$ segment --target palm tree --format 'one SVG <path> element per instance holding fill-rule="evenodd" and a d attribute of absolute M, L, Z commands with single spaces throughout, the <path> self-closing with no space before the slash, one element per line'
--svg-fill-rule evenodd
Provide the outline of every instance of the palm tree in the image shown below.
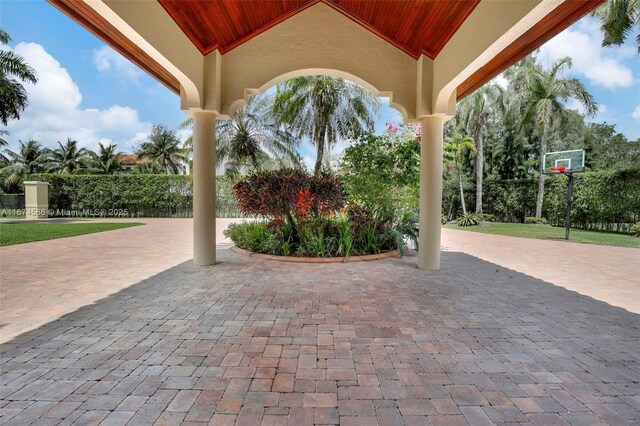
<path fill-rule="evenodd" d="M 89 157 L 91 156 L 91 152 L 85 148 L 78 148 L 77 141 L 70 138 L 69 137 L 64 145 L 58 141 L 59 147 L 51 151 L 49 167 L 49 171 L 52 172 L 64 174 L 76 174 L 82 169 L 87 168 Z"/>
<path fill-rule="evenodd" d="M 2 137 L 9 134 L 9 132 L 5 130 L 0 130 L 0 148 L 4 148 L 8 146 L 8 142 Z M 4 154 L 0 153 L 0 162 L 4 163 L 8 162 L 8 159 Z"/>
<path fill-rule="evenodd" d="M 562 73 L 571 66 L 571 59 L 566 57 L 553 64 L 549 70 L 545 70 L 540 66 L 531 61 L 526 61 L 523 66 L 518 67 L 513 70 L 514 100 L 515 104 L 519 105 L 522 112 L 522 123 L 532 123 L 540 136 L 538 175 L 538 189 L 536 203 L 536 218 L 541 218 L 544 198 L 544 155 L 547 151 L 549 132 L 555 120 L 565 121 L 567 116 L 567 109 L 564 103 L 571 98 L 576 100 L 583 105 L 588 116 L 592 116 L 596 113 L 598 108 L 592 96 L 579 80 L 563 78 Z"/>
<path fill-rule="evenodd" d="M 117 145 L 112 144 L 104 145 L 99 143 L 99 153 L 92 153 L 92 172 L 103 174 L 114 174 L 117 172 L 122 171 L 122 166 L 120 162 L 120 157 L 122 153 L 116 151 Z"/>
<path fill-rule="evenodd" d="M 497 110 L 504 113 L 504 105 L 503 100 L 504 90 L 498 84 L 487 84 L 476 91 L 461 102 L 458 112 L 458 125 L 468 134 L 472 136 L 475 141 L 476 146 L 475 169 L 476 193 L 476 204 L 475 213 L 482 213 L 483 178 L 484 176 L 484 143 L 485 125 L 490 115 Z"/>
<path fill-rule="evenodd" d="M 225 162 L 230 162 L 240 166 L 246 164 L 255 169 L 259 168 L 271 159 L 278 161 L 283 165 L 301 167 L 301 158 L 296 149 L 298 142 L 285 128 L 276 121 L 273 112 L 273 99 L 261 96 L 251 98 L 247 104 L 236 111 L 232 119 L 218 122 L 216 144 L 218 164 Z"/>
<path fill-rule="evenodd" d="M 617 46 L 621 45 L 633 30 L 637 31 L 636 43 L 640 54 L 640 0 L 608 0 L 594 11 L 592 15 L 599 19 L 604 38 L 602 44 L 604 46 L 609 46 L 613 45 Z"/>
<path fill-rule="evenodd" d="M 246 105 L 236 110 L 231 120 L 218 121 L 216 128 L 216 146 L 217 166 L 224 164 L 228 172 L 235 173 L 245 169 L 260 169 L 265 167 L 301 167 L 301 158 L 296 149 L 298 142 L 285 127 L 278 124 L 273 113 L 273 98 L 265 96 L 252 96 Z M 191 136 L 184 141 L 184 148 L 189 151 L 193 148 Z M 192 126 L 192 118 L 185 120 L 179 128 L 188 128 Z"/>
<path fill-rule="evenodd" d="M 146 158 L 153 162 L 156 161 L 162 165 L 163 170 L 167 173 L 180 174 L 184 168 L 183 163 L 188 161 L 185 151 L 181 146 L 181 142 L 174 132 L 162 125 L 158 124 L 153 126 L 152 131 L 147 141 L 142 143 L 140 148 L 137 153 L 139 159 Z"/>
<path fill-rule="evenodd" d="M 277 87 L 274 109 L 280 123 L 290 126 L 297 137 L 307 137 L 316 146 L 317 154 L 314 172 L 316 176 L 320 174 L 325 150 L 330 150 L 339 139 L 345 139 L 365 130 L 371 131 L 374 125 L 373 114 L 379 112 L 379 104 L 376 98 L 363 88 L 354 83 L 338 78 L 327 76 L 305 76 L 291 79 Z"/>
<path fill-rule="evenodd" d="M 22 57 L 9 50 L 0 50 L 0 121 L 5 127 L 10 119 L 19 119 L 20 112 L 24 110 L 28 104 L 26 91 L 19 80 L 29 82 L 35 84 L 37 81 L 37 76 L 35 70 L 27 64 Z M 0 28 L 0 43 L 6 44 L 11 40 L 7 32 Z"/>
<path fill-rule="evenodd" d="M 464 215 L 467 215 L 466 205 L 464 197 L 462 174 L 462 165 L 465 154 L 468 150 L 473 156 L 476 152 L 476 147 L 473 138 L 456 133 L 447 143 L 444 148 L 445 154 L 445 158 L 450 161 L 451 161 L 457 172 L 460 194 L 461 203 Z"/>
<path fill-rule="evenodd" d="M 29 140 L 27 143 L 19 142 L 19 148 L 17 152 L 7 149 L 3 150 L 10 163 L 0 171 L 4 179 L 5 185 L 9 186 L 14 185 L 19 182 L 27 176 L 31 174 L 42 172 L 46 170 L 46 164 L 49 158 L 49 151 L 41 146 L 36 140 Z"/>

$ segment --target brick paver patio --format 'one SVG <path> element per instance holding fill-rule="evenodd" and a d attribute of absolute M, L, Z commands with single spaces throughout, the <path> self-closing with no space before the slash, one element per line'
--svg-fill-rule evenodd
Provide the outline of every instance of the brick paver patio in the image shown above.
<path fill-rule="evenodd" d="M 542 424 L 640 424 L 640 316 L 532 277 L 462 253 L 444 252 L 442 271 L 435 273 L 418 271 L 413 257 L 364 263 L 305 266 L 257 260 L 226 250 L 219 250 L 220 265 L 201 269 L 184 262 L 12 340 L 2 346 L 0 424 L 215 424 L 262 425 L 295 424 L 392 425 L 525 423 Z"/>

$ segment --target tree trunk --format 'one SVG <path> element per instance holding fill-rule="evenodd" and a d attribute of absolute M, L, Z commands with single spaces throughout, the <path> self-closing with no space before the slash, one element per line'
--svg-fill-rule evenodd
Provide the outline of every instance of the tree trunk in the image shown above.
<path fill-rule="evenodd" d="M 476 192 L 476 203 L 475 212 L 480 214 L 482 211 L 483 180 L 484 157 L 483 134 L 482 130 L 479 130 L 477 135 L 476 142 L 476 164 L 475 168 Z"/>
<path fill-rule="evenodd" d="M 536 208 L 535 217 L 539 219 L 542 217 L 542 212 L 544 197 L 544 192 L 545 188 L 544 185 L 545 181 L 544 168 L 544 156 L 547 150 L 547 139 L 548 137 L 546 125 L 543 130 L 543 134 L 541 139 L 539 155 L 539 164 L 538 189 L 536 203 Z"/>
<path fill-rule="evenodd" d="M 317 152 L 317 156 L 314 170 L 314 174 L 317 178 L 319 176 L 322 168 L 326 136 L 326 127 L 323 132 L 318 137 L 316 141 Z"/>
<path fill-rule="evenodd" d="M 466 206 L 464 198 L 463 189 L 462 176 L 461 169 L 459 166 L 458 171 L 458 176 L 460 193 L 461 203 L 463 211 L 463 214 L 466 215 L 467 213 Z"/>

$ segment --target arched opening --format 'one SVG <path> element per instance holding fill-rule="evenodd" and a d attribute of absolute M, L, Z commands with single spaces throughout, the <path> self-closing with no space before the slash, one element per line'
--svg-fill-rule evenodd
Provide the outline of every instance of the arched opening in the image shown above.
<path fill-rule="evenodd" d="M 301 69 L 288 72 L 275 77 L 267 81 L 259 87 L 255 88 L 244 88 L 244 98 L 233 101 L 228 109 L 221 118 L 232 116 L 235 111 L 241 106 L 246 104 L 250 96 L 264 93 L 281 83 L 296 77 L 321 75 L 341 78 L 355 83 L 361 86 L 378 98 L 387 98 L 389 106 L 400 113 L 403 121 L 408 121 L 410 117 L 408 116 L 407 109 L 401 104 L 394 101 L 394 95 L 392 91 L 380 90 L 365 80 L 351 73 L 335 69 L 321 68 L 310 68 L 306 69 Z"/>
<path fill-rule="evenodd" d="M 239 120 L 238 109 L 245 107 L 252 107 L 250 100 L 254 97 L 259 97 L 267 103 L 273 101 L 277 87 L 297 77 L 303 77 L 326 76 L 344 80 L 370 94 L 376 99 L 377 107 L 372 116 L 373 125 L 370 130 L 371 134 L 380 135 L 387 132 L 389 128 L 396 128 L 408 121 L 405 108 L 401 105 L 394 102 L 392 92 L 378 90 L 378 89 L 363 79 L 346 72 L 330 69 L 304 69 L 290 72 L 271 79 L 257 88 L 244 90 L 244 98 L 237 100 L 231 104 L 226 115 L 217 117 L 221 120 Z M 352 138 L 342 137 L 330 145 L 326 146 L 325 167 L 336 168 L 338 159 L 345 148 L 351 144 Z M 298 150 L 307 168 L 312 170 L 316 155 L 315 150 L 317 146 L 307 138 L 302 137 L 299 141 Z"/>

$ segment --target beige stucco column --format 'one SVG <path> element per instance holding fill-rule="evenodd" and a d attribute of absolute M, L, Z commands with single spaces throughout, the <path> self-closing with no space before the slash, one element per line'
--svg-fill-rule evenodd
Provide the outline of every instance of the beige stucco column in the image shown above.
<path fill-rule="evenodd" d="M 216 163 L 215 123 L 216 114 L 210 111 L 193 112 L 193 220 L 194 264 L 202 266 L 216 264 L 216 216 L 215 212 L 216 196 L 215 179 Z"/>
<path fill-rule="evenodd" d="M 447 117 L 441 116 L 430 116 L 421 119 L 422 133 L 420 170 L 420 204 L 419 208 L 420 216 L 418 263 L 419 269 L 432 270 L 438 270 L 440 265 L 441 221 L 442 197 L 443 153 L 443 127 Z"/>
<path fill-rule="evenodd" d="M 25 195 L 25 207 L 26 213 L 25 217 L 27 220 L 42 219 L 46 219 L 48 216 L 48 182 L 38 181 L 24 181 Z"/>

